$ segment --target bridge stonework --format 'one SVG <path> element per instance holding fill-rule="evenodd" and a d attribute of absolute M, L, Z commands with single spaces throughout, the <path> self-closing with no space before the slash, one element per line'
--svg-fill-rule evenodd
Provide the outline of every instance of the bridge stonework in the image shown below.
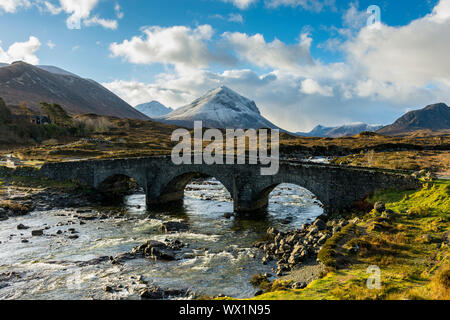
<path fill-rule="evenodd" d="M 235 212 L 246 212 L 259 210 L 267 206 L 270 192 L 278 185 L 282 183 L 296 184 L 309 190 L 321 201 L 327 214 L 353 209 L 356 202 L 363 199 L 375 191 L 394 188 L 404 190 L 417 188 L 421 185 L 419 181 L 406 174 L 392 171 L 367 168 L 348 167 L 302 162 L 281 161 L 278 174 L 271 176 L 261 176 L 260 171 L 261 166 L 248 164 L 237 165 L 199 165 L 193 164 L 174 165 L 169 157 L 140 158 L 47 163 L 40 169 L 40 174 L 56 180 L 72 180 L 98 189 L 103 181 L 117 175 L 124 175 L 133 179 L 143 187 L 146 193 L 147 202 L 148 206 L 166 204 L 183 199 L 185 186 L 194 178 L 199 176 L 214 177 L 223 184 L 232 196 Z"/>

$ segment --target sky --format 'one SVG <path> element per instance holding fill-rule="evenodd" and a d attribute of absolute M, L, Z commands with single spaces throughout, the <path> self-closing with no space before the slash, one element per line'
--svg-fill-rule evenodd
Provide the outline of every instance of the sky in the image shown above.
<path fill-rule="evenodd" d="M 264 116 L 282 128 L 292 131 L 308 131 L 318 124 L 330 126 L 363 122 L 370 124 L 390 124 L 405 112 L 439 102 L 450 103 L 450 0 L 356 0 L 352 1 L 332 0 L 0 0 L 0 62 L 9 63 L 20 60 L 37 65 L 54 65 L 102 84 L 132 105 L 156 100 L 171 108 L 178 108 L 191 102 L 211 89 L 224 85 L 255 101 Z M 367 9 L 377 5 L 379 12 Z"/>

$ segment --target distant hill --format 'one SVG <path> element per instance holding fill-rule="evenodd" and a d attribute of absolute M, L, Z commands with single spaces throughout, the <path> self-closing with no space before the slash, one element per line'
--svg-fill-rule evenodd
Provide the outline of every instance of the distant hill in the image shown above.
<path fill-rule="evenodd" d="M 162 117 L 155 118 L 156 121 L 188 127 L 193 127 L 194 121 L 203 121 L 203 126 L 213 128 L 248 129 L 255 129 L 264 128 L 277 129 L 278 127 L 262 116 L 258 108 L 254 102 L 240 95 L 226 86 L 223 86 L 210 91 L 190 104 L 180 108 Z"/>
<path fill-rule="evenodd" d="M 377 131 L 377 133 L 387 135 L 400 135 L 422 130 L 429 130 L 433 131 L 446 130 L 450 129 L 450 108 L 444 103 L 440 103 L 436 104 L 430 105 L 423 109 L 409 112 L 403 116 L 399 118 L 396 122 Z"/>
<path fill-rule="evenodd" d="M 361 123 L 359 124 L 345 125 L 334 127 L 325 127 L 320 125 L 316 127 L 310 132 L 299 132 L 296 134 L 300 136 L 311 137 L 323 137 L 336 138 L 349 136 L 353 136 L 359 134 L 363 132 L 374 132 L 383 127 L 382 126 L 374 125 L 369 125 Z"/>
<path fill-rule="evenodd" d="M 157 101 L 150 101 L 152 102 L 140 104 L 136 106 L 135 105 L 135 109 L 149 117 L 152 118 L 163 116 L 168 114 L 174 111 L 171 107 L 167 107 Z"/>
<path fill-rule="evenodd" d="M 35 66 L 22 62 L 16 62 L 9 65 L 0 66 L 0 95 L 8 105 L 17 105 L 21 102 L 25 102 L 31 109 L 38 110 L 40 102 L 56 103 L 62 105 L 66 111 L 72 114 L 94 113 L 100 115 L 114 116 L 124 118 L 147 120 L 149 118 L 135 109 L 117 96 L 96 82 L 92 80 L 82 78 L 59 68 L 51 66 Z"/>

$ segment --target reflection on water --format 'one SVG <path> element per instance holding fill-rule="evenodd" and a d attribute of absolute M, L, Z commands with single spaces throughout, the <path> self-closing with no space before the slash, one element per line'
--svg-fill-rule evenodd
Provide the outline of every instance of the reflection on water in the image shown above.
<path fill-rule="evenodd" d="M 233 212 L 233 204 L 226 189 L 217 180 L 212 179 L 201 184 L 195 181 L 186 188 L 184 204 L 179 207 L 146 211 L 144 194 L 135 194 L 125 197 L 124 208 L 128 213 L 125 217 L 89 221 L 80 226 L 77 211 L 70 209 L 45 212 L 35 212 L 27 216 L 0 222 L 0 274 L 13 271 L 14 275 L 3 281 L 0 275 L 0 299 L 10 298 L 35 299 L 138 298 L 138 294 L 125 288 L 135 286 L 139 277 L 163 288 L 190 288 L 197 293 L 212 295 L 223 294 L 239 298 L 251 296 L 257 291 L 249 284 L 250 277 L 257 273 L 272 272 L 273 265 L 262 265 L 260 252 L 252 246 L 254 242 L 262 239 L 269 225 L 284 230 L 295 228 L 313 220 L 322 213 L 322 209 L 315 205 L 313 196 L 308 191 L 292 185 L 281 185 L 272 192 L 267 213 L 252 217 L 233 217 L 227 220 L 223 215 Z M 134 247 L 150 239 L 154 240 L 177 239 L 187 244 L 186 259 L 169 262 L 157 262 L 145 259 L 130 260 L 123 265 L 113 265 L 108 262 L 84 265 L 79 262 L 130 251 Z M 176 234 L 160 234 L 159 227 L 163 221 L 181 219 L 188 221 L 189 231 Z M 102 288 L 106 285 L 124 285 L 124 290 L 112 294 L 103 292 Z M 30 237 L 30 230 L 46 228 L 46 237 Z M 78 233 L 79 239 L 68 239 L 68 230 L 74 228 Z M 17 231 L 18 223 L 30 226 L 29 230 Z M 58 229 L 65 234 L 57 235 Z M 26 238 L 30 243 L 21 243 Z"/>

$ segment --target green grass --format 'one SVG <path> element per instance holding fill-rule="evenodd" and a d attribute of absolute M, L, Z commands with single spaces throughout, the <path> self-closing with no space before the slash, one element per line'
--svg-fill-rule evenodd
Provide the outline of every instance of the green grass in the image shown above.
<path fill-rule="evenodd" d="M 33 177 L 13 176 L 8 178 L 10 185 L 18 187 L 37 188 L 55 188 L 67 190 L 70 190 L 78 188 L 78 186 L 76 183 L 69 181 L 59 181 L 43 178 Z"/>
<path fill-rule="evenodd" d="M 374 212 L 367 214 L 355 227 L 354 237 L 350 237 L 351 233 L 342 231 L 327 241 L 319 255 L 322 260 L 334 267 L 338 266 L 335 259 L 337 255 L 344 255 L 349 263 L 329 273 L 323 278 L 313 282 L 304 290 L 286 290 L 266 293 L 253 299 L 270 300 L 319 300 L 323 299 L 334 300 L 362 300 L 441 299 L 450 299 L 450 265 L 449 261 L 450 253 L 448 244 L 442 244 L 443 235 L 450 230 L 449 216 L 450 212 L 450 181 L 440 181 L 426 184 L 421 190 L 408 192 L 392 191 L 380 192 L 369 198 L 370 202 L 382 201 L 386 203 L 386 207 L 394 212 L 387 219 Z M 370 275 L 366 269 L 374 264 L 381 269 L 381 288 L 373 291 L 367 287 L 366 282 Z M 347 248 L 356 244 L 360 246 L 359 253 L 350 253 Z M 385 227 L 372 229 L 374 223 L 381 224 Z"/>

